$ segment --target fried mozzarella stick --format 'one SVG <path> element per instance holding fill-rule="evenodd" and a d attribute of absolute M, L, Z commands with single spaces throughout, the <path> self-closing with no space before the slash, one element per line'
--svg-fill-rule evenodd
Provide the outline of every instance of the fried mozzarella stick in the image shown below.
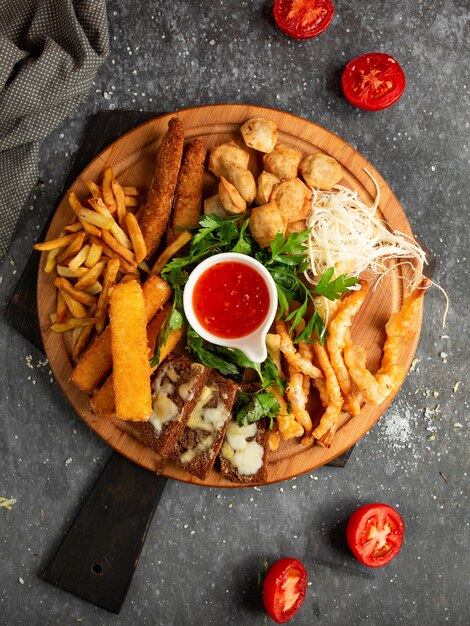
<path fill-rule="evenodd" d="M 199 226 L 198 222 L 202 207 L 202 200 L 204 165 L 206 154 L 206 149 L 203 143 L 199 139 L 192 140 L 185 150 L 182 163 L 177 182 L 171 224 L 168 228 L 167 233 L 167 245 L 173 242 L 178 235 L 182 230 Z"/>
<path fill-rule="evenodd" d="M 92 393 L 100 384 L 112 369 L 111 336 L 109 325 L 100 336 L 98 336 L 90 347 L 83 356 L 72 372 L 71 381 L 82 390 L 88 393 Z M 171 295 L 171 289 L 167 283 L 157 276 L 151 275 L 147 279 L 142 288 L 144 298 L 147 323 L 155 316 L 155 315 L 167 302 Z"/>
<path fill-rule="evenodd" d="M 143 208 L 140 219 L 140 225 L 147 252 L 147 258 L 151 257 L 159 245 L 170 215 L 182 156 L 184 135 L 182 122 L 177 117 L 170 119 L 168 126 L 168 130 L 162 139 L 156 159 L 154 177 L 148 194 L 146 203 Z"/>
<path fill-rule="evenodd" d="M 113 365 L 113 384 L 116 407 L 116 415 L 120 420 L 143 421 L 148 419 L 152 413 L 152 402 L 150 376 L 149 349 L 148 351 L 145 305 L 141 286 L 135 280 L 116 286 L 110 294 L 110 324 Z"/>

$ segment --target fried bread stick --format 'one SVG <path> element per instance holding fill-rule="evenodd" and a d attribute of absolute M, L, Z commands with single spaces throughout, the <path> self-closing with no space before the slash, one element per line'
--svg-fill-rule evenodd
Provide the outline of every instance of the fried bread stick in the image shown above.
<path fill-rule="evenodd" d="M 173 242 L 181 230 L 199 226 L 198 222 L 202 206 L 202 194 L 204 167 L 204 163 L 206 155 L 206 149 L 203 143 L 199 139 L 192 140 L 185 150 L 182 163 L 177 182 L 171 224 L 167 230 L 167 245 Z"/>
<path fill-rule="evenodd" d="M 72 372 L 71 381 L 82 390 L 88 393 L 92 393 L 95 388 L 103 381 L 112 368 L 111 337 L 109 325 L 100 336 L 98 336 L 83 356 Z M 147 279 L 142 288 L 144 298 L 147 323 L 151 320 L 160 309 L 164 306 L 171 296 L 171 290 L 168 284 L 159 277 L 151 274 Z"/>
<path fill-rule="evenodd" d="M 163 138 L 156 159 L 154 177 L 140 219 L 140 225 L 147 250 L 147 258 L 151 257 L 159 245 L 170 215 L 179 170 L 181 163 L 184 135 L 182 122 L 176 117 L 169 120 L 168 129 Z"/>
<path fill-rule="evenodd" d="M 136 280 L 117 285 L 110 294 L 110 324 L 113 365 L 113 384 L 116 407 L 116 416 L 120 419 L 134 421 L 143 421 L 148 419 L 152 413 L 149 353 L 147 342 L 146 317 L 144 299 L 142 289 Z"/>

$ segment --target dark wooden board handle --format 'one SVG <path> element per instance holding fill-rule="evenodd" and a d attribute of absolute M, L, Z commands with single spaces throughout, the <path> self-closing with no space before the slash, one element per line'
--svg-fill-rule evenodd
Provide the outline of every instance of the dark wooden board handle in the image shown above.
<path fill-rule="evenodd" d="M 125 599 L 156 508 L 163 493 L 167 479 L 156 475 L 129 461 L 117 453 L 113 453 L 98 479 L 65 538 L 43 574 L 45 580 L 92 603 L 115 613 L 119 613 Z"/>

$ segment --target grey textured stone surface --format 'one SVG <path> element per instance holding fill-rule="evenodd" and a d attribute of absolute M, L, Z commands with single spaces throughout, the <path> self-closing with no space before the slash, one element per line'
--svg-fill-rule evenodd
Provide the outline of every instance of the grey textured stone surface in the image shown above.
<path fill-rule="evenodd" d="M 88 118 L 100 109 L 123 108 L 161 111 L 214 102 L 249 102 L 294 112 L 328 128 L 356 147 L 383 174 L 405 209 L 414 230 L 439 259 L 435 280 L 448 291 L 451 301 L 446 330 L 439 326 L 445 302 L 437 289 L 428 292 L 417 365 L 380 423 L 357 445 L 346 469 L 324 468 L 280 485 L 233 491 L 196 488 L 169 482 L 156 514 L 122 615 L 111 615 L 41 581 L 38 577 L 110 454 L 107 448 L 73 412 L 39 353 L 0 319 L 0 416 L 0 495 L 18 499 L 13 511 L 0 510 L 0 623 L 10 626 L 71 624 L 116 625 L 266 624 L 256 580 L 264 559 L 270 562 L 288 554 L 304 560 L 311 582 L 305 604 L 293 624 L 364 624 L 385 626 L 399 624 L 469 624 L 470 618 L 468 583 L 470 571 L 469 528 L 468 293 L 469 99 L 469 8 L 467 0 L 446 0 L 434 3 L 373 0 L 368 3 L 335 2 L 336 14 L 331 27 L 317 39 L 301 42 L 286 38 L 272 23 L 270 2 L 229 0 L 138 3 L 109 1 L 111 52 L 88 97 L 42 146 L 42 178 L 26 206 L 9 253 L 0 266 L 0 300 L 6 304 L 85 135 Z M 382 500 L 398 508 L 406 523 L 405 545 L 399 557 L 387 567 L 376 571 L 363 569 L 344 548 L 343 523 L 359 503 Z M 407 90 L 397 106 L 373 115 L 353 108 L 340 96 L 340 70 L 349 59 L 367 51 L 387 51 L 399 59 L 407 76 Z"/>

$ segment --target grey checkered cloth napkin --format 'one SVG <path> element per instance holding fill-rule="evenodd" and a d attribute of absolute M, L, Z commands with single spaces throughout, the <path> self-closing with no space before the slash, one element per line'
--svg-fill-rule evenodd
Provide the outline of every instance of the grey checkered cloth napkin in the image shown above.
<path fill-rule="evenodd" d="M 21 208 L 38 178 L 39 146 L 41 140 L 78 104 L 92 84 L 97 69 L 106 57 L 109 47 L 106 8 L 106 0 L 0 0 L 0 259 L 6 252 Z"/>

